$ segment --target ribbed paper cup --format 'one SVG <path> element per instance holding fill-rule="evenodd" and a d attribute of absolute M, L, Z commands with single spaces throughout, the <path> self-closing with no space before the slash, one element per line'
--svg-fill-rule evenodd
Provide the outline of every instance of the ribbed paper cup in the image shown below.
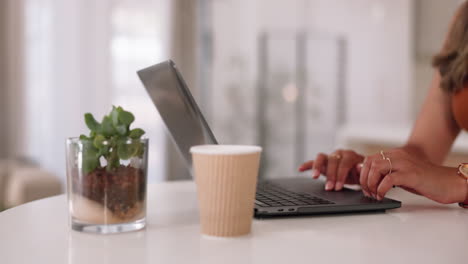
<path fill-rule="evenodd" d="M 202 145 L 191 148 L 198 198 L 201 227 L 201 232 L 206 235 L 224 237 L 229 237 L 245 235 L 250 233 L 252 223 L 254 203 L 261 152 L 261 147 L 255 146 L 227 145 Z"/>

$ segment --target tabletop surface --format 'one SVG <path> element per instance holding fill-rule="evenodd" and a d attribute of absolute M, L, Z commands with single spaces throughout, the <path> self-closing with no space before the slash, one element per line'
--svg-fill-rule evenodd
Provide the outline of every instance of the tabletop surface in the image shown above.
<path fill-rule="evenodd" d="M 0 263 L 70 263 L 96 263 L 107 264 L 130 263 L 314 263 L 452 263 L 468 263 L 468 210 L 464 210 L 455 205 L 440 205 L 418 196 L 396 189 L 392 190 L 389 197 L 403 201 L 402 208 L 379 213 L 331 215 L 261 220 L 254 220 L 252 233 L 245 237 L 230 239 L 214 239 L 200 236 L 195 186 L 192 181 L 149 184 L 147 228 L 142 231 L 112 235 L 97 235 L 71 231 L 68 225 L 68 212 L 65 194 L 29 203 L 0 213 Z"/>

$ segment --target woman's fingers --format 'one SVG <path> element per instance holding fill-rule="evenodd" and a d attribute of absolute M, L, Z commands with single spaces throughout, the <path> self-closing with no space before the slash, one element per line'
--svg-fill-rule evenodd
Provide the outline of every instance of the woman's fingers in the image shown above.
<path fill-rule="evenodd" d="M 327 165 L 327 173 L 326 171 L 327 181 L 325 186 L 325 190 L 329 191 L 334 189 L 335 187 L 336 182 L 337 178 L 337 172 L 340 161 L 343 157 L 342 157 L 340 152 L 338 151 L 328 156 Z"/>
<path fill-rule="evenodd" d="M 394 172 L 394 173 L 389 174 L 384 177 L 378 186 L 377 191 L 377 197 L 375 197 L 379 200 L 382 200 L 385 196 L 388 191 L 395 186 L 399 186 L 404 185 L 403 179 L 404 181 L 405 177 L 402 177 L 402 173 L 398 172 Z"/>
<path fill-rule="evenodd" d="M 340 161 L 339 166 L 337 171 L 337 175 L 335 187 L 335 190 L 338 191 L 342 190 L 343 186 L 346 181 L 346 180 L 354 166 L 356 162 L 355 163 L 356 157 L 355 159 L 356 154 L 352 152 L 347 151 L 343 151 L 342 153 L 343 157 Z"/>
<path fill-rule="evenodd" d="M 325 166 L 327 162 L 327 155 L 323 154 L 324 153 L 319 153 L 316 158 L 315 160 L 311 160 L 304 163 L 297 169 L 301 172 L 303 172 L 308 170 L 312 170 L 312 177 L 316 179 L 320 176 L 321 173 L 326 173 Z"/>
<path fill-rule="evenodd" d="M 316 179 L 323 173 L 327 178 L 325 189 L 329 191 L 334 190 L 338 191 L 343 189 L 344 183 L 350 183 L 355 184 L 359 183 L 359 173 L 355 167 L 358 162 L 364 158 L 353 151 L 347 150 L 336 150 L 333 154 L 327 155 L 323 153 L 318 154 L 315 160 L 313 160 L 306 162 L 299 167 L 299 171 L 303 171 L 312 170 L 312 177 Z"/>
<path fill-rule="evenodd" d="M 320 176 L 321 172 L 326 171 L 326 165 L 328 165 L 327 155 L 326 155 L 323 153 L 319 153 L 316 158 L 313 164 L 312 176 L 315 180 L 316 179 Z"/>
<path fill-rule="evenodd" d="M 310 160 L 312 161 L 308 161 L 304 163 L 300 166 L 298 170 L 301 172 L 302 172 L 312 169 L 314 162 L 314 160 Z"/>
<path fill-rule="evenodd" d="M 389 163 L 387 160 L 379 159 L 375 159 L 372 163 L 371 168 L 368 175 L 367 184 L 367 188 L 371 194 L 374 198 L 377 198 L 377 188 L 383 176 L 389 173 L 391 168 Z"/>
<path fill-rule="evenodd" d="M 355 166 L 356 171 L 360 174 L 364 164 L 363 163 L 363 162 L 356 164 L 356 168 Z"/>
<path fill-rule="evenodd" d="M 365 195 L 369 197 L 370 195 L 370 193 L 367 185 L 368 181 L 368 176 L 371 166 L 373 159 L 372 156 L 368 157 L 364 160 L 363 165 L 361 169 L 360 177 L 359 182 L 361 186 L 362 190 Z"/>
<path fill-rule="evenodd" d="M 345 184 L 350 184 L 354 185 L 359 184 L 359 182 L 360 170 L 359 172 L 355 166 L 354 168 L 352 168 L 347 177 L 345 181 Z"/>
<path fill-rule="evenodd" d="M 338 191 L 342 190 L 343 187 L 347 177 L 348 177 L 353 166 L 349 161 L 345 161 L 345 162 L 340 163 L 337 174 L 337 177 L 335 186 L 335 190 Z"/>
<path fill-rule="evenodd" d="M 359 183 L 361 169 L 363 164 L 361 163 L 355 163 L 351 169 L 346 177 L 345 182 L 345 184 L 359 185 L 360 181 Z"/>

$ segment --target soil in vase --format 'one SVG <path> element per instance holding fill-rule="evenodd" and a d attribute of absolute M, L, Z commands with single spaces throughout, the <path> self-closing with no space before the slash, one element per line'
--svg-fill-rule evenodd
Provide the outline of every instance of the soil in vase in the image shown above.
<path fill-rule="evenodd" d="M 76 214 L 81 216 L 82 220 L 91 220 L 91 222 L 114 223 L 121 223 L 128 222 L 139 219 L 144 214 L 146 190 L 145 172 L 141 169 L 130 166 L 121 165 L 111 171 L 107 171 L 105 167 L 96 169 L 89 173 L 82 176 L 82 180 L 75 177 L 76 184 L 73 184 L 74 188 L 73 193 L 84 198 L 84 202 L 78 198 L 74 200 L 79 202 L 75 203 L 75 211 L 82 210 Z M 99 207 L 103 207 L 101 213 Z M 90 212 L 82 212 L 87 209 Z M 101 215 L 102 217 L 96 216 Z"/>

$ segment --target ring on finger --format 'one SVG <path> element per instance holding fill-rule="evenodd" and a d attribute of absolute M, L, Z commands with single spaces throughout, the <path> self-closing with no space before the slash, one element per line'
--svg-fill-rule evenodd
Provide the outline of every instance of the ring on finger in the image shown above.
<path fill-rule="evenodd" d="M 380 155 L 381 155 L 383 160 L 386 160 L 387 157 L 385 155 L 383 150 L 380 151 Z"/>
<path fill-rule="evenodd" d="M 390 168 L 388 173 L 386 174 L 391 174 L 392 173 L 393 167 L 391 160 L 389 157 L 386 157 L 385 160 L 387 160 L 389 162 Z"/>

